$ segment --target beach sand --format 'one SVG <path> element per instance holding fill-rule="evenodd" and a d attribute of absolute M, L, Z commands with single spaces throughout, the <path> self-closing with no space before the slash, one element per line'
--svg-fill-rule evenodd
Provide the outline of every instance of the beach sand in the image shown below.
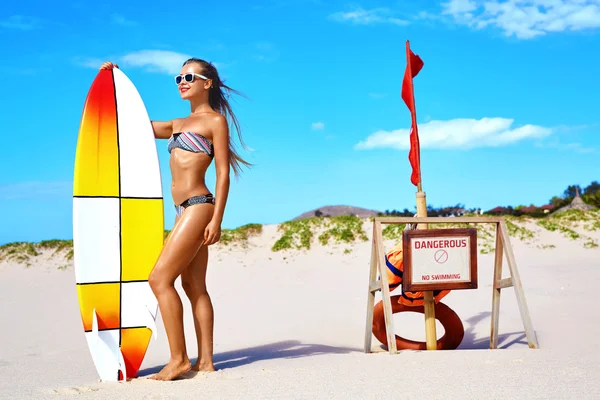
<path fill-rule="evenodd" d="M 373 336 L 372 354 L 363 353 L 370 251 L 371 223 L 363 221 L 369 241 L 323 246 L 315 241 L 311 250 L 270 251 L 278 235 L 276 225 L 264 226 L 262 234 L 249 239 L 248 247 L 216 245 L 211 249 L 208 285 L 215 309 L 214 359 L 217 372 L 186 377 L 172 382 L 158 382 L 147 379 L 168 361 L 168 346 L 161 318 L 157 319 L 158 339 L 152 340 L 137 380 L 118 383 L 99 383 L 84 337 L 77 300 L 72 262 L 46 252 L 34 258 L 30 266 L 10 260 L 0 261 L 0 399 L 9 399 L 105 399 L 372 399 L 417 397 L 427 399 L 600 399 L 600 301 L 595 297 L 600 283 L 600 247 L 585 248 L 583 239 L 571 240 L 560 232 L 543 229 L 531 222 L 537 238 L 529 242 L 510 237 L 540 349 L 529 349 L 513 288 L 503 289 L 501 299 L 498 349 L 489 351 L 493 253 L 478 255 L 479 289 L 454 291 L 442 300 L 460 315 L 465 327 L 465 336 L 457 351 L 404 351 L 391 356 Z M 425 340 L 423 314 L 406 313 L 393 316 L 397 333 L 410 339 Z M 195 360 L 196 346 L 189 304 L 184 297 L 186 335 L 189 355 Z M 600 242 L 600 230 L 583 231 L 589 241 Z M 396 243 L 389 239 L 385 245 L 387 251 Z M 438 338 L 444 331 L 438 322 Z M 505 260 L 504 277 L 509 275 Z M 540 244 L 556 246 L 540 249 Z"/>

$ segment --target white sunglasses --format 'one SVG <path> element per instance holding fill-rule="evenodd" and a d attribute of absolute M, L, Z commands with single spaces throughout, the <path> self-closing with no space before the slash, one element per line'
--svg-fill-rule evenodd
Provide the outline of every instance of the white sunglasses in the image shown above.
<path fill-rule="evenodd" d="M 183 75 L 178 75 L 174 77 L 176 84 L 178 85 L 184 80 L 189 83 L 193 82 L 194 81 L 194 77 L 198 77 L 207 80 L 209 79 L 205 76 L 200 74 L 192 73 L 187 73 Z"/>

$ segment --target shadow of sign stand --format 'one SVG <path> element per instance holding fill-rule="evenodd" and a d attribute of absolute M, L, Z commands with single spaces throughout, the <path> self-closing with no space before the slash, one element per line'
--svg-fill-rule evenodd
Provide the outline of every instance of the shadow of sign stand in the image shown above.
<path fill-rule="evenodd" d="M 389 287 L 386 269 L 382 232 L 382 224 L 419 224 L 420 230 L 405 230 L 403 234 L 404 278 L 402 282 L 402 291 L 423 291 L 425 295 L 425 324 L 428 350 L 435 350 L 436 336 L 435 314 L 433 290 L 478 289 L 476 228 L 426 230 L 427 223 L 490 223 L 496 226 L 495 258 L 494 265 L 490 349 L 496 349 L 498 344 L 499 313 L 501 289 L 513 287 L 530 349 L 539 348 L 531 320 L 513 251 L 510 242 L 507 226 L 503 217 L 375 217 L 373 221 L 372 250 L 369 277 L 366 324 L 365 328 L 364 353 L 371 353 L 373 314 L 376 292 L 381 290 L 389 354 L 397 354 Z M 502 264 L 505 253 L 510 274 L 508 278 L 502 278 Z M 376 280 L 379 272 L 380 279 Z"/>

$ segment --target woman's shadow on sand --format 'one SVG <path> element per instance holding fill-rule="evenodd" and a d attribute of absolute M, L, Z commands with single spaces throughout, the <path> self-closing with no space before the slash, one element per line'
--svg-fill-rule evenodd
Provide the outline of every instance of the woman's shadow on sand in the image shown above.
<path fill-rule="evenodd" d="M 213 356 L 213 361 L 216 369 L 219 370 L 247 365 L 259 361 L 286 358 L 290 359 L 325 354 L 338 354 L 359 353 L 363 352 L 363 348 L 352 348 L 331 346 L 319 344 L 306 344 L 296 340 L 287 340 L 264 345 L 218 353 Z M 479 349 L 489 349 L 490 341 L 490 336 L 477 338 L 475 328 L 485 320 L 492 316 L 490 312 L 483 312 L 463 321 L 465 328 L 464 337 L 458 349 L 472 350 Z M 498 349 L 505 349 L 517 345 L 528 345 L 524 332 L 498 334 Z M 152 375 L 159 372 L 165 365 L 161 365 L 139 370 L 139 376 Z M 195 364 L 195 358 L 190 361 Z"/>
<path fill-rule="evenodd" d="M 238 367 L 259 361 L 275 359 L 292 358 L 297 358 L 325 354 L 345 354 L 363 351 L 358 348 L 350 348 L 330 346 L 318 344 L 306 344 L 296 340 L 289 340 L 269 344 L 224 352 L 214 354 L 213 359 L 215 369 L 219 370 Z M 144 369 L 139 371 L 139 376 L 149 375 L 157 373 L 162 369 L 164 365 Z M 197 359 L 195 358 L 190 360 L 194 364 Z"/>

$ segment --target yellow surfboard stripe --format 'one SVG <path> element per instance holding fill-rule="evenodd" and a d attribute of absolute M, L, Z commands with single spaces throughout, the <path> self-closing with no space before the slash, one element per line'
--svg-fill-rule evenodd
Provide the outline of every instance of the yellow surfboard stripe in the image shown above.
<path fill-rule="evenodd" d="M 158 257 L 162 247 L 164 230 L 162 217 L 163 209 L 163 199 L 121 199 L 121 223 L 122 263 L 121 278 L 122 282 L 147 280 L 150 273 Z"/>
<path fill-rule="evenodd" d="M 81 316 L 85 331 L 92 331 L 93 316 L 94 310 L 97 316 L 98 326 L 98 330 L 115 329 L 120 328 L 120 283 L 97 283 L 95 284 L 89 284 L 77 285 L 77 290 L 79 301 Z"/>

